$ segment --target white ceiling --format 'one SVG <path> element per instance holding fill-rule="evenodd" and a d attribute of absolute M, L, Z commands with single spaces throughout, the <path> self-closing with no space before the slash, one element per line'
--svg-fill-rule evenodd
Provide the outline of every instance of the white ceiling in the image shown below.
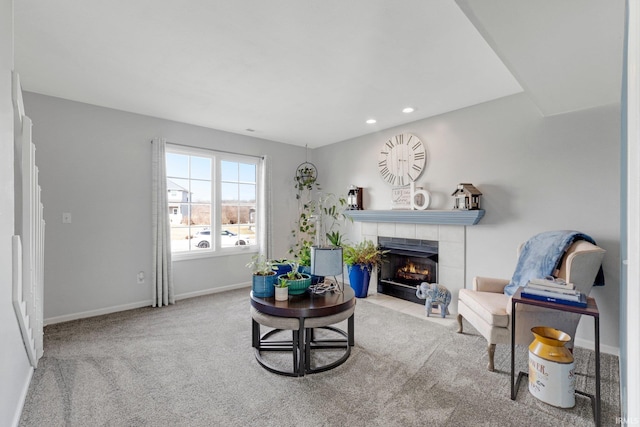
<path fill-rule="evenodd" d="M 81 0 L 20 0 L 15 2 L 15 65 L 25 90 L 72 100 L 313 148 L 525 91 L 545 115 L 619 102 L 620 94 L 624 0 L 457 0 L 324 0 L 244 0 L 112 0 L 101 2 Z M 418 109 L 409 115 L 400 112 L 406 105 Z M 379 120 L 375 125 L 364 124 L 369 117 Z"/>

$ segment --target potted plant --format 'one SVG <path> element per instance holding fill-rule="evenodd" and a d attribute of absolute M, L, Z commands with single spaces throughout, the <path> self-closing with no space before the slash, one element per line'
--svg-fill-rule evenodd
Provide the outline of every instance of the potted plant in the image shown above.
<path fill-rule="evenodd" d="M 252 284 L 252 289 L 254 296 L 261 297 L 270 297 L 274 296 L 274 285 L 277 281 L 277 276 L 274 270 L 278 268 L 269 260 L 264 256 L 260 254 L 255 254 L 246 266 L 251 269 L 253 273 Z"/>
<path fill-rule="evenodd" d="M 291 271 L 284 274 L 278 275 L 279 284 L 287 286 L 289 295 L 298 295 L 304 293 L 311 284 L 311 275 L 299 272 L 298 265 L 297 261 L 290 261 Z"/>
<path fill-rule="evenodd" d="M 273 287 L 275 292 L 275 301 L 288 301 L 288 282 L 284 278 L 278 277 L 278 280 L 274 283 Z"/>
<path fill-rule="evenodd" d="M 343 237 L 340 230 L 341 225 L 347 220 L 352 220 L 343 213 L 347 207 L 347 201 L 345 197 L 336 195 L 332 193 L 320 194 L 313 210 L 317 225 L 315 246 L 319 247 L 336 246 L 341 246 Z"/>
<path fill-rule="evenodd" d="M 317 170 L 313 164 L 308 162 L 305 162 L 298 167 L 296 171 L 296 175 L 295 179 L 296 183 L 295 188 L 300 192 L 304 190 L 312 190 L 314 186 L 318 186 L 317 181 Z"/>
<path fill-rule="evenodd" d="M 347 205 L 346 198 L 330 193 L 319 195 L 316 201 L 309 193 L 309 198 L 301 203 L 299 216 L 292 234 L 294 238 L 294 243 L 289 251 L 302 267 L 310 267 L 310 274 L 317 276 L 333 276 L 342 274 L 342 251 L 341 246 L 344 239 L 339 227 L 347 220 L 352 219 L 344 214 Z"/>
<path fill-rule="evenodd" d="M 317 217 L 316 242 L 311 248 L 311 273 L 328 276 L 342 275 L 343 270 L 343 237 L 340 228 L 347 219 L 352 219 L 344 214 L 347 204 L 346 198 L 329 193 L 319 195 L 317 206 Z"/>
<path fill-rule="evenodd" d="M 365 240 L 355 245 L 350 245 L 344 246 L 344 262 L 347 266 L 350 284 L 358 298 L 366 298 L 368 291 L 371 273 L 374 268 L 378 268 L 384 260 L 384 256 L 388 251 L 382 250 L 370 240 Z"/>
<path fill-rule="evenodd" d="M 290 262 L 288 259 L 283 258 L 281 259 L 275 259 L 270 261 L 273 266 L 273 269 L 276 270 L 278 275 L 281 275 L 291 271 L 291 267 Z"/>

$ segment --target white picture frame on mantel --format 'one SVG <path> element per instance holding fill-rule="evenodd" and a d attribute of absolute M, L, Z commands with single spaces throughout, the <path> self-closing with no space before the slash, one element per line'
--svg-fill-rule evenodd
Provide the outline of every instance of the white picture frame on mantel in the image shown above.
<path fill-rule="evenodd" d="M 413 181 L 408 187 L 397 187 L 392 189 L 392 210 L 426 210 L 430 204 L 431 197 L 429 192 L 420 187 L 415 187 Z"/>
<path fill-rule="evenodd" d="M 392 189 L 391 210 L 410 210 L 412 206 L 411 203 L 411 189 L 408 187 L 397 187 Z"/>

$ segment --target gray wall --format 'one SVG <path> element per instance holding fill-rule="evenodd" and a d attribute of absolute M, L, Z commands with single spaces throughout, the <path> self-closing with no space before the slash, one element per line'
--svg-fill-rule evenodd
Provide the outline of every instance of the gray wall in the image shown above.
<path fill-rule="evenodd" d="M 1 348 L 0 353 L 0 425 L 9 426 L 17 422 L 32 372 L 22 339 L 17 320 L 12 304 L 12 236 L 14 232 L 14 208 L 13 167 L 14 149 L 13 119 L 11 72 L 13 68 L 13 12 L 11 0 L 0 0 L 0 7 L 0 344 Z"/>
<path fill-rule="evenodd" d="M 89 105 L 31 93 L 25 93 L 26 111 L 34 121 L 33 138 L 36 145 L 46 219 L 44 319 L 52 322 L 150 304 L 152 292 L 149 282 L 151 265 L 151 137 L 162 136 L 175 143 L 230 151 L 251 155 L 268 154 L 272 156 L 272 180 L 274 188 L 274 255 L 280 257 L 287 255 L 292 215 L 296 209 L 294 183 L 295 168 L 305 160 L 304 148 Z M 174 262 L 175 292 L 177 296 L 188 296 L 250 283 L 249 269 L 244 268 L 251 255 L 247 254 L 179 261 Z M 136 284 L 136 273 L 143 270 L 147 278 L 145 285 Z M 72 224 L 62 224 L 62 212 L 72 213 Z"/>
<path fill-rule="evenodd" d="M 391 187 L 383 182 L 377 171 L 377 154 L 385 140 L 400 132 L 414 133 L 426 143 L 428 154 L 426 170 L 416 183 L 433 193 L 431 209 L 451 209 L 452 203 L 450 195 L 461 181 L 473 183 L 483 194 L 481 204 L 487 213 L 478 225 L 467 227 L 466 282 L 469 288 L 472 276 L 482 276 L 510 278 L 515 266 L 517 245 L 537 233 L 554 229 L 576 229 L 591 235 L 607 252 L 604 263 L 607 286 L 593 290 L 601 312 L 601 341 L 608 351 L 618 351 L 619 280 L 620 260 L 619 247 L 620 106 L 616 105 L 543 118 L 524 94 L 520 94 L 376 133 L 314 150 L 314 160 L 320 171 L 331 170 L 322 183 L 328 191 L 345 193 L 350 183 L 364 188 L 364 204 L 366 209 L 390 209 Z M 593 322 L 590 318 L 582 321 L 578 333 L 578 344 L 593 340 Z"/>
<path fill-rule="evenodd" d="M 576 229 L 591 235 L 608 252 L 605 258 L 606 288 L 593 290 L 602 314 L 602 343 L 609 352 L 618 348 L 619 274 L 619 149 L 620 109 L 617 105 L 543 118 L 524 95 L 517 95 L 314 150 L 311 155 L 319 170 L 323 187 L 328 191 L 345 193 L 349 183 L 365 187 L 365 208 L 388 209 L 391 190 L 377 175 L 377 153 L 385 139 L 401 131 L 415 133 L 426 142 L 429 156 L 426 170 L 417 182 L 433 194 L 432 209 L 448 209 L 451 205 L 450 194 L 459 182 L 472 182 L 484 193 L 482 205 L 488 212 L 480 224 L 467 229 L 467 284 L 474 275 L 510 278 L 515 266 L 515 247 L 535 233 L 551 229 Z M 150 138 L 159 135 L 178 143 L 273 156 L 275 256 L 286 256 L 289 232 L 296 209 L 292 179 L 296 166 L 304 160 L 304 149 L 296 147 L 34 94 L 25 94 L 27 112 L 33 119 L 38 161 L 41 172 L 47 227 L 45 263 L 45 319 L 60 319 L 86 312 L 93 314 L 109 308 L 126 308 L 150 301 L 151 289 L 135 283 L 136 272 L 150 270 L 149 232 Z M 176 262 L 176 294 L 191 294 L 247 282 L 246 255 Z M 578 333 L 578 343 L 592 340 L 591 319 L 583 321 Z M 61 224 L 61 212 L 72 212 L 73 224 Z"/>

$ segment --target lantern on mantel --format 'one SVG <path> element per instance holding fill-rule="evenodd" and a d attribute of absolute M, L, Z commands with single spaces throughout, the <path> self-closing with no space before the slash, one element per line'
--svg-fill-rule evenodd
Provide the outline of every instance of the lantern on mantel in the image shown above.
<path fill-rule="evenodd" d="M 451 194 L 454 198 L 454 209 L 465 210 L 476 210 L 480 209 L 480 197 L 483 194 L 475 187 L 469 183 L 459 183 L 457 189 Z"/>
<path fill-rule="evenodd" d="M 362 188 L 354 185 L 350 185 L 347 195 L 347 210 L 363 210 L 363 206 L 362 199 L 363 193 Z"/>

